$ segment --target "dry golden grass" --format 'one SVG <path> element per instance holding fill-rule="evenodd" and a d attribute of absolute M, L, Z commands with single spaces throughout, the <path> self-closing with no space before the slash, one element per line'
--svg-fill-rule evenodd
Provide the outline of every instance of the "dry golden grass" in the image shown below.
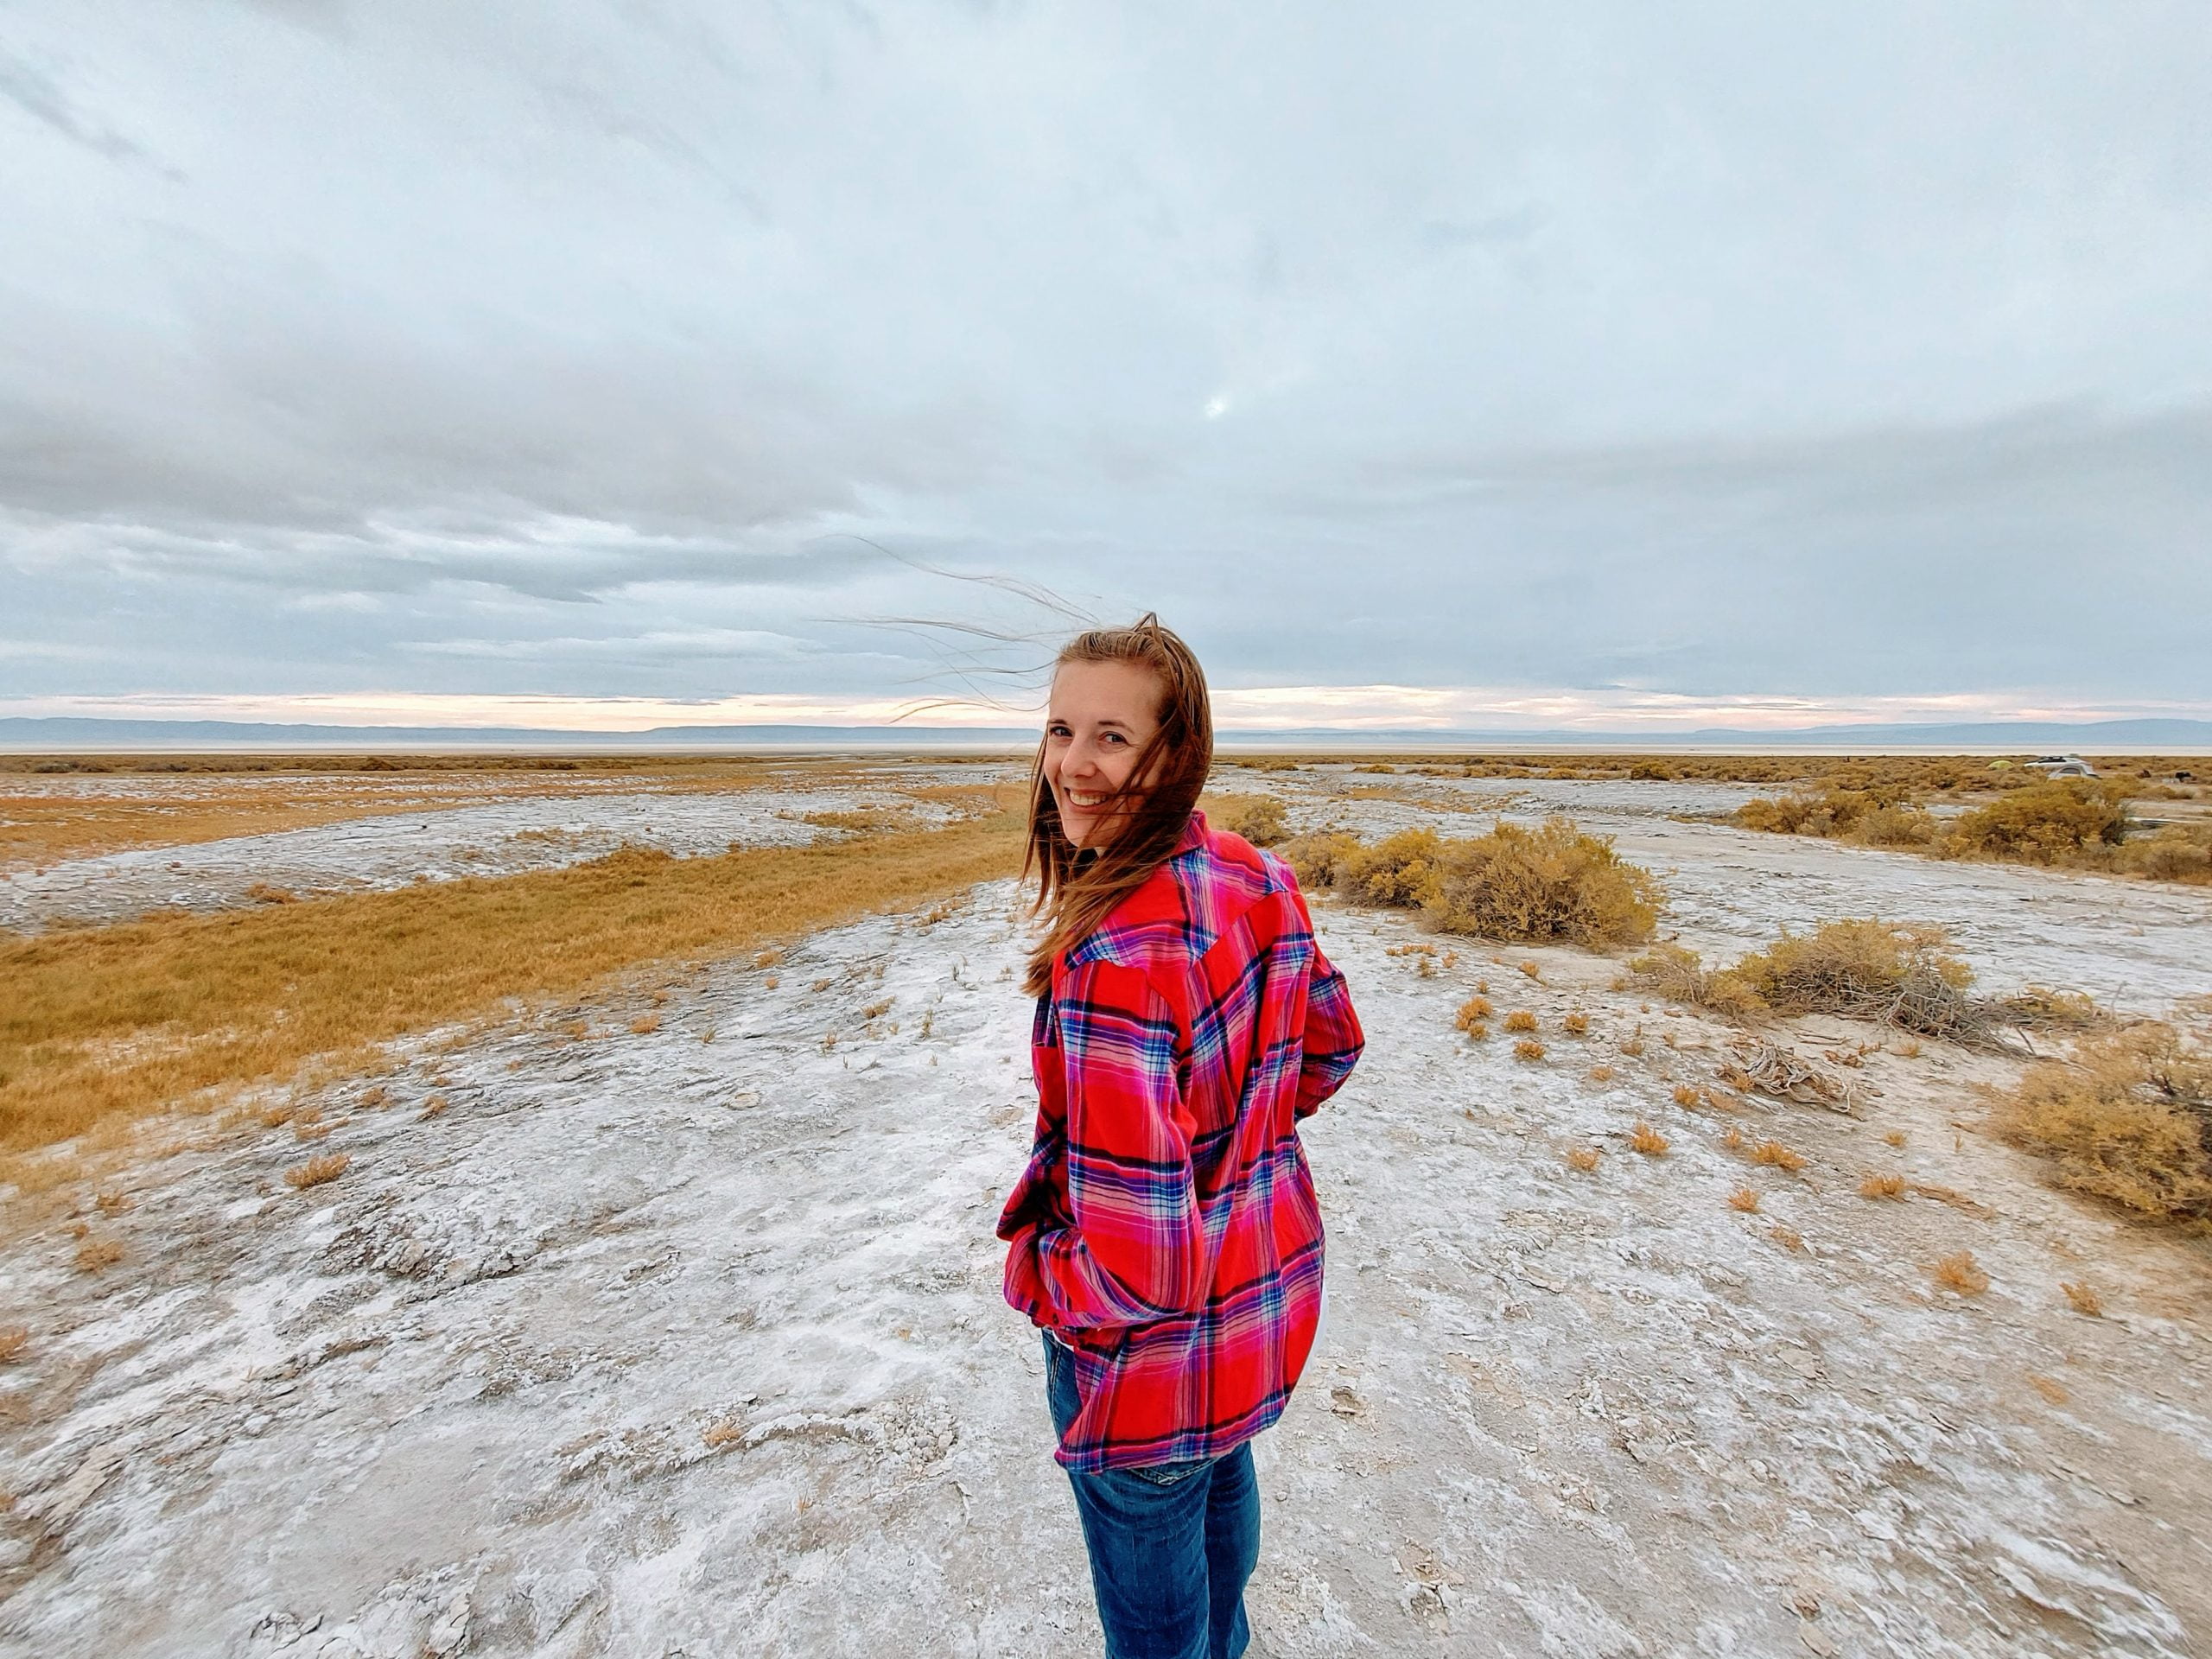
<path fill-rule="evenodd" d="M 1591 1173 L 1598 1167 L 1601 1156 L 1601 1150 L 1596 1147 L 1586 1146 L 1570 1149 L 1565 1155 L 1566 1161 L 1573 1168 L 1582 1173 Z"/>
<path fill-rule="evenodd" d="M 1894 1051 L 1900 1058 L 1911 1059 L 1919 1058 L 1923 1052 L 1923 1046 L 1917 1039 L 1904 1040 L 1897 1045 Z"/>
<path fill-rule="evenodd" d="M 111 1239 L 86 1237 L 80 1243 L 73 1258 L 78 1271 L 87 1273 L 98 1273 L 122 1261 L 124 1255 L 123 1245 Z"/>
<path fill-rule="evenodd" d="M 28 1326 L 18 1324 L 0 1326 L 0 1364 L 12 1363 L 22 1353 L 29 1342 L 30 1332 Z"/>
<path fill-rule="evenodd" d="M 1695 1109 L 1702 1104 L 1702 1092 L 1694 1085 L 1684 1084 L 1675 1085 L 1672 1091 L 1672 1096 L 1676 1104 L 1688 1109 Z"/>
<path fill-rule="evenodd" d="M 756 952 L 753 959 L 753 965 L 757 969 L 767 969 L 779 964 L 785 958 L 785 950 L 778 946 Z"/>
<path fill-rule="evenodd" d="M 197 917 L 175 917 L 1 943 L 0 1148 L 32 1148 L 223 1085 L 292 1075 L 312 1061 L 330 1071 L 373 1063 L 375 1045 L 423 1027 L 493 1015 L 514 999 L 572 997 L 648 961 L 749 953 L 769 937 L 795 935 L 1010 874 L 1019 861 L 1018 825 L 1001 817 L 817 848 L 757 849 L 688 861 L 636 849 L 570 868 Z"/>
<path fill-rule="evenodd" d="M 1670 1142 L 1647 1122 L 1639 1120 L 1632 1127 L 1628 1141 L 1632 1150 L 1645 1156 L 1656 1157 L 1667 1155 Z"/>
<path fill-rule="evenodd" d="M 104 1189 L 95 1193 L 94 1206 L 103 1215 L 112 1216 L 123 1213 L 134 1207 L 132 1199 L 124 1192 L 117 1189 Z"/>
<path fill-rule="evenodd" d="M 2070 1398 L 2069 1391 L 2055 1378 L 2044 1375 L 2028 1373 L 2025 1379 L 2045 1401 L 2055 1406 L 2067 1405 Z"/>
<path fill-rule="evenodd" d="M 316 1156 L 284 1171 L 283 1179 L 296 1190 L 303 1190 L 336 1179 L 350 1166 L 350 1154 L 334 1154 Z"/>
<path fill-rule="evenodd" d="M 708 1447 L 715 1448 L 742 1440 L 746 1431 L 742 1423 L 733 1420 L 711 1425 L 702 1432 L 702 1441 Z"/>
<path fill-rule="evenodd" d="M 1988 1288 L 1989 1280 L 1970 1251 L 1962 1250 L 1940 1258 L 1929 1270 L 1939 1287 L 1962 1296 L 1979 1296 Z"/>
<path fill-rule="evenodd" d="M 1624 1056 L 1630 1058 L 1638 1058 L 1643 1053 L 1645 1046 L 1640 1032 L 1618 1045 L 1618 1052 Z"/>
<path fill-rule="evenodd" d="M 1754 1146 L 1749 1154 L 1750 1160 L 1755 1164 L 1795 1173 L 1805 1167 L 1807 1160 L 1776 1141 L 1767 1140 Z"/>
<path fill-rule="evenodd" d="M 1725 971 L 1706 970 L 1697 952 L 1671 943 L 1662 943 L 1629 963 L 1630 976 L 1664 1000 L 1684 1003 L 1732 1020 L 1748 1020 L 1764 1012 L 1764 1005 L 1745 982 Z"/>
<path fill-rule="evenodd" d="M 662 1021 L 658 1015 L 651 1014 L 641 1014 L 629 1021 L 629 1030 L 632 1034 L 646 1035 L 657 1033 L 661 1027 Z"/>
<path fill-rule="evenodd" d="M 1603 1084 L 1611 1082 L 1617 1076 L 1616 1070 L 1612 1066 L 1602 1064 L 1591 1067 L 1586 1074 L 1586 1080 L 1594 1084 Z"/>
<path fill-rule="evenodd" d="M 1770 1236 L 1785 1249 L 1794 1252 L 1802 1252 L 1804 1249 L 1802 1237 L 1797 1231 L 1785 1225 L 1777 1224 L 1770 1229 Z"/>
<path fill-rule="evenodd" d="M 1728 1202 L 1731 1208 L 1740 1212 L 1755 1213 L 1760 1210 L 1761 1199 L 1757 1191 L 1748 1186 L 1742 1186 L 1731 1192 Z"/>
<path fill-rule="evenodd" d="M 2104 1311 L 2101 1297 L 2085 1281 L 2062 1281 L 2061 1288 L 2073 1311 L 2086 1317 L 2101 1318 Z"/>
<path fill-rule="evenodd" d="M 1198 803 L 1213 829 L 1238 835 L 1255 847 L 1273 848 L 1289 839 L 1291 833 L 1286 810 L 1282 803 L 1269 795 L 1226 793 L 1218 795 L 1209 790 Z"/>
<path fill-rule="evenodd" d="M 1538 1020 L 1532 1012 L 1517 1010 L 1509 1014 L 1503 1021 L 1503 1027 L 1508 1033 L 1533 1033 L 1538 1029 Z"/>
<path fill-rule="evenodd" d="M 1721 1138 L 1721 1144 L 1727 1149 L 1732 1152 L 1740 1150 L 1745 1143 L 1745 1139 L 1741 1130 L 1738 1126 L 1732 1124 L 1727 1127 Z"/>
<path fill-rule="evenodd" d="M 1491 1034 L 1489 1027 L 1478 1020 L 1459 1027 L 1471 1041 L 1481 1042 L 1487 1041 Z"/>
<path fill-rule="evenodd" d="M 1493 1012 L 1493 1006 L 1488 998 L 1480 995 L 1471 996 L 1459 1007 L 1455 1019 L 1456 1027 L 1464 1031 L 1487 1020 Z"/>
<path fill-rule="evenodd" d="M 2135 1213 L 2199 1231 L 2212 1230 L 2212 1145 L 2208 1145 L 2207 1125 L 2212 1122 L 2212 1050 L 2187 1040 L 2170 1025 L 2150 1021 L 2109 1035 L 2085 1038 L 2070 1063 L 2052 1061 L 2031 1066 L 2012 1090 L 1999 1096 L 1994 1122 L 2006 1138 L 2056 1160 L 2058 1185 L 2108 1200 Z"/>
<path fill-rule="evenodd" d="M 893 1005 L 893 999 L 885 998 L 866 1007 L 861 1010 L 861 1018 L 865 1020 L 874 1020 L 887 1014 Z"/>
<path fill-rule="evenodd" d="M 1531 1063 L 1541 1061 L 1546 1058 L 1547 1049 L 1541 1041 L 1525 1038 L 1514 1044 L 1513 1053 L 1516 1059 Z"/>
<path fill-rule="evenodd" d="M 1589 1017 L 1582 1012 L 1570 1012 L 1562 1021 L 1562 1030 L 1568 1036 L 1579 1039 L 1587 1036 L 1590 1027 Z"/>
<path fill-rule="evenodd" d="M 1858 1190 L 1860 1196 L 1869 1199 L 1883 1199 L 1902 1201 L 1905 1195 L 1906 1181 L 1900 1173 L 1869 1173 L 1859 1184 Z"/>
<path fill-rule="evenodd" d="M 1891 1130 L 1885 1133 L 1882 1138 L 1885 1143 L 1894 1147 L 1902 1148 L 1907 1144 L 1908 1137 L 1906 1132 L 1900 1130 Z"/>
<path fill-rule="evenodd" d="M 1995 1214 L 1994 1211 L 1955 1189 L 1942 1185 L 1913 1182 L 1908 1189 L 1916 1195 L 1930 1198 L 1947 1205 L 1978 1219 L 1987 1219 Z"/>

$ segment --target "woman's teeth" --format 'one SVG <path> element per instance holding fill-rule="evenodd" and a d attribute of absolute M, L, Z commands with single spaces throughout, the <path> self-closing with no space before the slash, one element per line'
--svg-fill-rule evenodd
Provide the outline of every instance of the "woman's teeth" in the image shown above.
<path fill-rule="evenodd" d="M 1088 794 L 1071 789 L 1065 791 L 1067 798 L 1071 804 L 1086 809 L 1095 808 L 1103 804 L 1109 797 L 1103 793 Z"/>

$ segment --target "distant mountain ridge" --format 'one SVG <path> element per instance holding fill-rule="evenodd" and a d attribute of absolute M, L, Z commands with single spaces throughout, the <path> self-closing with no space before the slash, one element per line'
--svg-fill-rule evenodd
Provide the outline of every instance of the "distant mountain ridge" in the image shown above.
<path fill-rule="evenodd" d="M 614 751 L 707 749 L 1018 750 L 1036 741 L 1035 728 L 951 728 L 899 726 L 756 725 L 673 726 L 627 733 L 504 728 L 357 727 L 230 721 L 0 717 L 0 752 L 22 753 L 132 750 L 472 748 Z M 1224 749 L 1294 747 L 1353 751 L 1491 748 L 1517 750 L 1568 749 L 1654 752 L 1672 749 L 1722 749 L 1754 752 L 1790 748 L 2120 752 L 2166 751 L 2212 755 L 2212 720 L 2132 719 L 2088 722 L 2008 721 L 1937 724 L 1866 724 L 1761 731 L 1719 727 L 1666 733 L 1402 729 L 1351 731 L 1324 728 L 1223 730 L 1218 740 Z"/>

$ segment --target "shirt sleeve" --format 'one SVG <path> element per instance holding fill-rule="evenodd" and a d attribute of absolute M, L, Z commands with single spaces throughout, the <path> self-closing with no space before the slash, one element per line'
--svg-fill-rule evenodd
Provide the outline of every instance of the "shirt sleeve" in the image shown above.
<path fill-rule="evenodd" d="M 1339 1089 L 1351 1073 L 1363 1050 L 1364 1040 L 1344 977 L 1323 955 L 1315 944 L 1307 998 L 1304 1044 L 1294 1113 L 1299 1119 L 1308 1116 Z"/>
<path fill-rule="evenodd" d="M 1193 1310 L 1204 1301 L 1209 1274 L 1191 1155 L 1194 1124 L 1182 1098 L 1183 1042 L 1172 1010 L 1140 969 L 1094 962 L 1072 969 L 1056 996 L 1066 1100 L 1065 1179 L 1071 1224 L 1039 1223 L 1016 1247 L 1007 1276 L 1009 1298 L 1039 1323 L 1068 1331 L 1139 1324 Z"/>

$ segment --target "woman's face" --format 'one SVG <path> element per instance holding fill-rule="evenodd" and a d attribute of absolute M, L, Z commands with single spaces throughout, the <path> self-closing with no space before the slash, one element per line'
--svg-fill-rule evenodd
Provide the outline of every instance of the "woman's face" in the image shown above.
<path fill-rule="evenodd" d="M 1115 791 L 1128 780 L 1139 753 L 1158 729 L 1162 690 L 1158 676 L 1146 667 L 1121 662 L 1077 663 L 1062 664 L 1054 677 L 1049 702 L 1042 772 L 1056 803 L 1064 835 L 1077 849 L 1103 846 L 1119 833 L 1137 798 L 1131 796 L 1109 812 L 1106 804 Z"/>

